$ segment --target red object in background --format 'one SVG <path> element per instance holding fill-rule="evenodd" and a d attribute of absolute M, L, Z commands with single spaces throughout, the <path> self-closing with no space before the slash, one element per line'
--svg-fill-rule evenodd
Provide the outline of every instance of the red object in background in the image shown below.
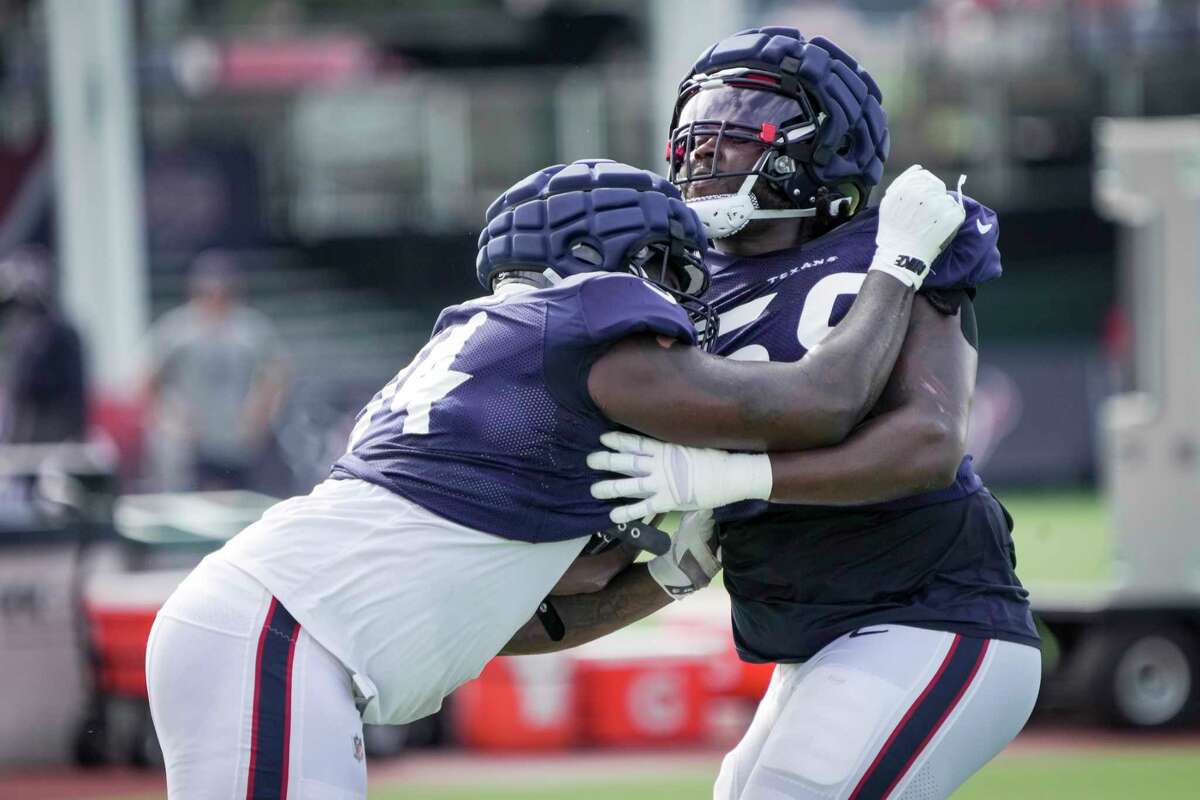
<path fill-rule="evenodd" d="M 706 687 L 712 697 L 747 700 L 757 703 L 765 694 L 775 667 L 775 663 L 751 663 L 740 660 L 726 615 L 715 623 L 709 618 L 698 619 L 685 617 L 664 620 L 659 627 L 662 636 L 685 641 L 694 652 L 705 654 L 706 671 Z"/>
<path fill-rule="evenodd" d="M 1108 361 L 1115 363 L 1120 363 L 1131 357 L 1133 337 L 1131 323 L 1125 309 L 1119 305 L 1113 305 L 1107 312 L 1102 323 L 1101 340 L 1101 350 Z"/>
<path fill-rule="evenodd" d="M 92 654 L 96 691 L 102 695 L 132 698 L 147 698 L 145 663 L 147 640 L 157 612 L 187 574 L 187 568 L 138 572 L 98 572 L 89 578 L 83 589 L 83 602 Z"/>
<path fill-rule="evenodd" d="M 220 82 L 223 87 L 233 89 L 280 89 L 348 82 L 371 73 L 374 63 L 374 53 L 370 42 L 359 36 L 341 34 L 309 39 L 274 41 L 235 40 L 224 43 L 221 48 L 220 67 Z"/>
<path fill-rule="evenodd" d="M 743 661 L 739 658 L 731 639 L 728 648 L 709 665 L 709 685 L 714 696 L 738 698 L 758 702 L 765 694 L 775 667 L 773 663 L 751 663 Z"/>
<path fill-rule="evenodd" d="M 590 744 L 613 746 L 679 745 L 703 742 L 708 734 L 708 717 L 707 660 L 703 657 L 645 657 L 579 659 L 579 715 L 585 740 Z"/>
<path fill-rule="evenodd" d="M 456 690 L 452 706 L 457 737 L 464 745 L 484 750 L 552 750 L 568 748 L 578 740 L 579 720 L 575 711 L 577 682 L 574 661 L 568 654 L 550 654 L 545 656 L 499 657 L 490 661 L 479 677 Z"/>
<path fill-rule="evenodd" d="M 146 643 L 158 609 L 105 608 L 88 602 L 86 607 L 93 649 L 97 662 L 96 678 L 98 690 L 106 694 L 124 697 L 147 697 L 145 670 Z"/>
<path fill-rule="evenodd" d="M 126 479 L 132 478 L 140 471 L 143 453 L 143 433 L 145 414 L 145 406 L 143 402 L 114 394 L 98 391 L 92 394 L 89 412 L 89 428 L 101 430 L 111 439 L 117 450 L 120 476 Z"/>

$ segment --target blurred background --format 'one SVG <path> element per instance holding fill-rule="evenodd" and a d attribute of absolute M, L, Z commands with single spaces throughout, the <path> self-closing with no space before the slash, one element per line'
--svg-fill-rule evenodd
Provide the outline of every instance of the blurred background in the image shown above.
<path fill-rule="evenodd" d="M 1027 733 L 959 793 L 964 797 L 1191 797 L 1200 756 L 1200 426 L 1192 412 L 1200 398 L 1200 117 L 1200 2 L 1179 0 L 0 0 L 0 708 L 0 797 L 161 797 L 157 750 L 146 712 L 142 654 L 152 613 L 189 567 L 280 497 L 309 490 L 343 448 L 355 412 L 419 349 L 441 307 L 480 293 L 472 264 L 483 208 L 517 178 L 548 164 L 599 155 L 662 171 L 662 146 L 677 83 L 703 47 L 745 26 L 787 25 L 831 38 L 863 63 L 882 86 L 894 144 L 885 181 L 916 161 L 947 177 L 967 173 L 966 191 L 999 212 L 1005 277 L 979 291 L 982 349 L 970 442 L 978 470 L 1015 515 L 1019 565 L 1046 635 L 1044 695 Z M 770 674 L 733 656 L 724 591 L 718 585 L 637 627 L 565 656 L 497 660 L 434 716 L 406 728 L 369 730 L 374 797 L 705 797 L 723 751 L 738 739 Z"/>

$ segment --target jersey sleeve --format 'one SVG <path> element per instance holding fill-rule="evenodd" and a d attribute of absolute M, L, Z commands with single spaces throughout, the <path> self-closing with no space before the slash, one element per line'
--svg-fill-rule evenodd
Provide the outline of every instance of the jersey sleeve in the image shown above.
<path fill-rule="evenodd" d="M 593 363 L 616 342 L 636 334 L 656 334 L 670 337 L 691 345 L 696 342 L 696 332 L 686 312 L 671 296 L 639 277 L 617 273 L 590 275 L 548 307 L 544 347 L 544 362 L 547 385 L 562 405 L 579 413 L 599 414 L 587 390 L 587 378 Z"/>
<path fill-rule="evenodd" d="M 999 224 L 995 212 L 971 198 L 964 197 L 966 216 L 955 237 L 934 263 L 931 272 L 924 282 L 922 290 L 971 289 L 983 283 L 1000 277 L 1002 271 L 998 246 Z"/>

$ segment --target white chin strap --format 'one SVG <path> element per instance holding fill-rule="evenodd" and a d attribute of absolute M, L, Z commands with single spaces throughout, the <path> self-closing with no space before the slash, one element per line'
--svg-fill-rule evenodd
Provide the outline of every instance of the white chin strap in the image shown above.
<path fill-rule="evenodd" d="M 737 194 L 714 195 L 686 202 L 688 206 L 697 212 L 710 239 L 720 239 L 736 234 L 753 220 L 764 219 L 799 218 L 816 216 L 816 208 L 776 210 L 763 210 L 758 208 L 758 201 L 752 193 L 753 186 L 759 175 L 747 175 Z"/>

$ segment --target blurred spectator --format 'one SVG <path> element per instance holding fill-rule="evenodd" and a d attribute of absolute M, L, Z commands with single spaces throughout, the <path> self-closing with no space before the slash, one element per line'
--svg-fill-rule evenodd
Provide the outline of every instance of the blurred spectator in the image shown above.
<path fill-rule="evenodd" d="M 24 247 L 0 258 L 0 443 L 44 443 L 83 440 L 86 430 L 86 390 L 82 348 L 79 335 L 54 307 L 50 259 L 42 248 Z"/>
<path fill-rule="evenodd" d="M 246 488 L 254 482 L 254 471 L 270 443 L 272 422 L 278 410 L 287 378 L 280 341 L 269 319 L 241 302 L 242 280 L 235 258 L 227 252 L 211 251 L 200 255 L 192 265 L 188 281 L 189 301 L 161 316 L 149 336 L 150 364 L 147 380 L 148 448 L 155 480 L 164 491 Z"/>

